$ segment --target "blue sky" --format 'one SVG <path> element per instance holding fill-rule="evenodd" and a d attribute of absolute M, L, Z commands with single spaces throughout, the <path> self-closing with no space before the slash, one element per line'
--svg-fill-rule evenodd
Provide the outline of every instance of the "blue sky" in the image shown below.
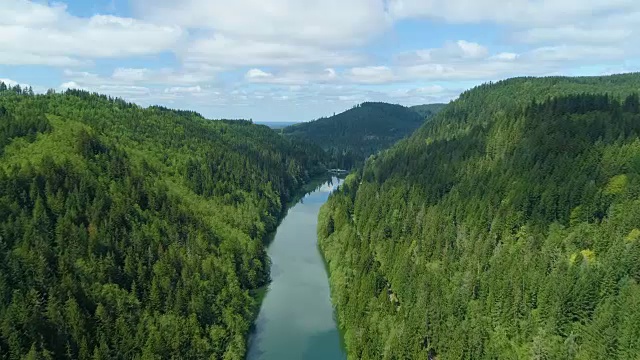
<path fill-rule="evenodd" d="M 251 118 L 257 121 L 305 121 L 344 110 L 364 101 L 384 101 L 408 105 L 450 101 L 462 91 L 483 82 L 525 75 L 598 75 L 639 70 L 640 1 L 632 0 L 210 0 L 74 0 L 52 1 L 0 0 L 0 78 L 6 82 L 32 85 L 35 90 L 80 88 L 118 96 L 145 106 L 155 104 L 195 110 L 210 118 Z"/>

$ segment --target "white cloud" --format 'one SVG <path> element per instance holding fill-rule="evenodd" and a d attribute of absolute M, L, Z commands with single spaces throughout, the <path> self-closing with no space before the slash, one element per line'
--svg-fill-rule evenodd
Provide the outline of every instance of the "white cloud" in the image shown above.
<path fill-rule="evenodd" d="M 87 64 L 89 62 L 66 56 L 52 55 L 42 55 L 16 51 L 6 51 L 0 48 L 0 65 L 37 65 L 60 66 L 79 66 Z M 2 27 L 0 25 L 0 32 Z"/>
<path fill-rule="evenodd" d="M 527 26 L 557 24 L 571 24 L 594 16 L 615 13 L 626 13 L 639 10 L 640 4 L 634 0 L 518 0 L 514 1 L 492 0 L 478 0 L 474 1 L 462 0 L 389 0 L 388 7 L 391 14 L 395 19 L 424 17 L 444 20 L 451 23 L 473 23 L 490 22 L 520 26 Z"/>
<path fill-rule="evenodd" d="M 488 53 L 488 49 L 485 47 L 477 43 L 465 41 L 464 40 L 460 40 L 455 43 L 456 46 L 453 49 L 454 53 L 459 51 L 461 57 L 466 58 L 473 58 L 471 59 L 481 58 L 485 57 Z"/>
<path fill-rule="evenodd" d="M 245 79 L 246 79 L 250 81 L 260 81 L 265 79 L 269 79 L 273 78 L 273 74 L 265 72 L 259 69 L 253 68 L 255 69 L 250 69 L 245 75 Z"/>
<path fill-rule="evenodd" d="M 372 84 L 387 83 L 392 82 L 397 79 L 393 72 L 389 67 L 385 66 L 369 66 L 367 67 L 359 67 L 353 68 L 349 70 L 348 79 L 357 83 Z"/>
<path fill-rule="evenodd" d="M 181 1 L 167 0 L 133 0 L 134 6 L 138 13 L 145 18 L 158 22 L 169 22 L 192 28 L 208 28 L 234 38 L 252 39 L 256 41 L 293 43 L 309 45 L 338 46 L 360 44 L 387 29 L 391 24 L 391 19 L 386 12 L 383 0 L 334 0 L 312 1 L 290 0 L 185 0 Z"/>
<path fill-rule="evenodd" d="M 140 85 L 153 85 L 194 86 L 198 84 L 211 83 L 215 78 L 213 71 L 219 71 L 219 70 L 207 67 L 203 68 L 197 67 L 190 67 L 185 69 L 177 70 L 168 68 L 156 70 L 144 68 L 116 68 L 110 76 L 102 76 L 90 72 L 65 69 L 62 74 L 70 81 L 72 81 L 86 88 L 93 88 L 103 85 L 125 86 Z"/>
<path fill-rule="evenodd" d="M 166 93 L 173 94 L 192 94 L 201 93 L 203 89 L 199 86 L 193 86 L 191 87 L 175 87 L 167 88 L 163 91 Z"/>
<path fill-rule="evenodd" d="M 21 83 L 17 81 L 11 79 L 5 78 L 0 78 L 0 82 L 2 82 L 6 85 L 12 87 L 16 87 L 14 86 L 18 85 L 23 88 L 25 87 L 29 87 L 30 86 L 29 84 Z"/>
<path fill-rule="evenodd" d="M 0 82 L 3 82 L 5 85 L 10 86 L 14 86 L 18 84 L 19 83 L 13 80 L 4 78 L 0 78 Z"/>
<path fill-rule="evenodd" d="M 393 76 L 389 75 L 391 82 L 424 81 L 447 81 L 452 82 L 473 80 L 474 81 L 483 81 L 494 80 L 519 75 L 544 75 L 557 69 L 556 64 L 547 62 L 542 62 L 536 63 L 532 61 L 533 57 L 528 53 L 526 57 L 514 54 L 499 54 L 482 59 L 477 59 L 472 61 L 454 62 L 420 63 L 411 65 L 403 64 L 399 64 L 391 68 Z"/>
<path fill-rule="evenodd" d="M 422 87 L 414 89 L 414 91 L 418 94 L 428 94 L 426 95 L 439 94 L 445 92 L 445 88 L 439 85 L 431 85 L 433 86 Z"/>
<path fill-rule="evenodd" d="M 84 71 L 77 71 L 69 69 L 65 69 L 62 74 L 69 79 L 70 79 L 75 83 L 80 83 L 84 85 L 95 85 L 95 86 L 107 83 L 111 83 L 112 81 L 105 79 L 101 77 L 97 74 Z"/>
<path fill-rule="evenodd" d="M 151 71 L 145 68 L 116 68 L 112 74 L 112 78 L 116 80 L 127 81 L 132 82 L 139 81 L 143 81 L 147 79 Z"/>
<path fill-rule="evenodd" d="M 540 60 L 561 62 L 575 60 L 574 54 L 584 54 L 589 57 L 594 53 L 587 48 L 609 51 L 607 55 L 595 54 L 598 59 L 614 59 L 623 60 L 640 53 L 633 39 L 640 37 L 640 2 L 635 0 L 519 0 L 512 1 L 493 0 L 389 0 L 388 6 L 390 13 L 396 21 L 408 18 L 436 19 L 449 24 L 469 23 L 498 25 L 505 33 L 504 39 L 512 44 L 517 43 L 542 47 L 537 52 Z M 421 60 L 425 63 L 434 63 L 438 61 L 434 52 L 414 51 L 404 54 L 404 60 Z M 506 56 L 495 55 L 494 60 L 513 60 Z M 485 55 L 480 51 L 466 51 L 475 54 L 482 59 Z M 464 44 L 459 44 L 462 49 L 473 50 Z M 526 50 L 533 53 L 531 49 Z"/>
<path fill-rule="evenodd" d="M 564 63 L 574 61 L 579 61 L 586 64 L 599 60 L 615 59 L 624 58 L 625 54 L 625 50 L 611 46 L 592 46 L 570 45 L 561 45 L 559 46 L 552 46 L 537 48 L 525 55 L 527 59 L 534 62 L 551 62 Z"/>
<path fill-rule="evenodd" d="M 337 75 L 336 71 L 332 68 L 328 68 L 323 71 L 328 78 L 333 79 L 337 77 Z"/>
<path fill-rule="evenodd" d="M 422 49 L 401 53 L 395 56 L 389 65 L 384 65 L 360 67 L 355 67 L 349 70 L 346 78 L 352 82 L 364 84 L 383 84 L 401 82 L 443 80 L 441 81 L 488 80 L 514 72 L 523 68 L 522 63 L 516 62 L 520 58 L 519 54 L 505 52 L 491 55 L 488 48 L 480 44 L 463 40 L 445 42 L 443 46 L 438 48 Z"/>
<path fill-rule="evenodd" d="M 182 38 L 183 32 L 178 26 L 158 26 L 138 20 L 107 15 L 95 15 L 89 18 L 81 18 L 70 15 L 64 5 L 56 4 L 51 6 L 24 0 L 4 0 L 2 6 L 3 15 L 0 19 L 0 64 L 16 65 L 21 64 L 38 64 L 56 66 L 76 66 L 85 63 L 87 59 L 121 57 L 159 53 L 172 48 Z"/>
<path fill-rule="evenodd" d="M 527 43 L 569 43 L 573 44 L 578 43 L 582 44 L 586 43 L 591 44 L 613 44 L 628 40 L 632 36 L 633 32 L 631 28 L 619 28 L 613 27 L 595 28 L 592 23 L 590 27 L 579 27 L 572 25 L 558 27 L 536 28 L 517 33 L 513 36 L 518 40 Z"/>
<path fill-rule="evenodd" d="M 73 81 L 68 81 L 70 82 L 65 82 L 60 85 L 60 87 L 62 90 L 71 89 L 77 89 L 86 90 L 86 88 L 82 87 L 75 82 Z"/>
<path fill-rule="evenodd" d="M 507 52 L 503 52 L 495 55 L 491 57 L 492 60 L 505 61 L 513 61 L 517 59 L 519 55 L 515 53 Z"/>
<path fill-rule="evenodd" d="M 249 39 L 235 38 L 220 34 L 214 34 L 198 38 L 188 44 L 182 53 L 182 57 L 185 61 L 225 67 L 264 66 L 284 66 L 288 67 L 313 64 L 336 65 L 345 65 L 358 63 L 362 61 L 362 56 L 354 54 L 348 51 L 328 49 L 310 45 L 271 41 L 261 41 Z"/>
<path fill-rule="evenodd" d="M 286 71 L 275 74 L 267 72 L 255 68 L 249 70 L 245 75 L 245 80 L 251 83 L 290 85 L 290 90 L 300 86 L 312 83 L 319 84 L 338 82 L 341 80 L 334 68 L 327 68 L 320 71 Z"/>
<path fill-rule="evenodd" d="M 519 53 L 510 52 L 490 53 L 488 48 L 480 44 L 463 40 L 452 42 L 446 42 L 441 48 L 422 49 L 401 53 L 395 56 L 390 64 L 382 64 L 377 66 L 355 67 L 349 70 L 346 78 L 352 82 L 366 84 L 384 84 L 417 81 L 481 81 L 496 80 L 514 76 L 531 75 L 531 76 L 556 74 L 560 70 L 571 65 L 591 65 L 624 58 L 626 53 L 624 49 L 615 46 L 583 45 L 565 45 L 543 46 Z"/>
<path fill-rule="evenodd" d="M 414 64 L 444 62 L 468 60 L 479 59 L 486 58 L 490 51 L 484 46 L 477 43 L 463 40 L 459 40 L 454 42 L 448 41 L 441 48 L 421 49 L 402 53 L 396 56 L 396 61 L 407 64 Z"/>
<path fill-rule="evenodd" d="M 66 15 L 66 5 L 59 3 L 48 6 L 33 3 L 29 1 L 19 0 L 5 0 L 3 6 L 3 15 L 0 19 L 0 24 L 15 24 L 29 26 L 42 26 L 56 23 L 58 19 Z"/>

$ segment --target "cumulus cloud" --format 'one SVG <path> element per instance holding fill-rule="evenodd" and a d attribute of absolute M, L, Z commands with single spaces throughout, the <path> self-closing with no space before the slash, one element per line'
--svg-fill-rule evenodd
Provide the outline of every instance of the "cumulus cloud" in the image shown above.
<path fill-rule="evenodd" d="M 550 46 L 537 48 L 526 54 L 525 58 L 531 61 L 538 62 L 566 62 L 579 61 L 582 63 L 588 64 L 598 60 L 609 60 L 623 58 L 625 54 L 625 50 L 612 46 L 593 46 L 571 45 L 561 45 L 559 46 Z"/>
<path fill-rule="evenodd" d="M 165 25 L 161 26 L 130 18 L 125 18 L 108 15 L 95 15 L 89 18 L 81 18 L 70 15 L 63 4 L 47 5 L 24 0 L 4 0 L 2 6 L 3 15 L 0 19 L 0 64 L 16 65 L 21 64 L 36 64 L 56 66 L 74 66 L 86 64 L 87 59 L 123 57 L 158 53 L 170 49 L 181 39 L 183 32 L 179 27 Z"/>
<path fill-rule="evenodd" d="M 142 81 L 147 80 L 151 72 L 149 69 L 143 68 L 116 68 L 112 74 L 112 78 L 116 80 L 136 82 L 134 81 Z"/>
<path fill-rule="evenodd" d="M 143 68 L 119 68 L 114 71 L 110 79 L 120 83 L 139 83 L 161 85 L 171 84 L 176 85 L 190 85 L 214 82 L 217 76 L 223 69 L 203 64 L 184 63 L 182 67 L 178 69 L 170 68 L 153 69 Z"/>
<path fill-rule="evenodd" d="M 518 54 L 509 52 L 503 52 L 492 56 L 491 58 L 492 60 L 505 61 L 513 61 L 517 59 L 518 58 Z"/>
<path fill-rule="evenodd" d="M 475 1 L 461 0 L 389 0 L 388 7 L 391 15 L 396 19 L 422 17 L 438 19 L 453 23 L 469 23 L 492 22 L 502 24 L 521 26 L 557 25 L 565 23 L 569 24 L 584 20 L 598 14 L 625 13 L 639 10 L 640 6 L 636 0 L 530 0 L 505 1 L 501 0 L 479 0 Z"/>
<path fill-rule="evenodd" d="M 628 40 L 632 37 L 633 31 L 629 28 L 619 28 L 613 27 L 597 28 L 593 27 L 579 27 L 574 25 L 570 25 L 557 27 L 535 28 L 516 33 L 513 38 L 523 42 L 535 44 L 544 43 L 555 43 L 559 42 L 566 43 L 608 44 L 617 43 Z"/>
<path fill-rule="evenodd" d="M 193 94 L 202 93 L 202 88 L 199 86 L 193 86 L 189 87 L 173 87 L 167 88 L 163 91 L 166 93 L 173 94 Z"/>
<path fill-rule="evenodd" d="M 374 84 L 386 83 L 393 82 L 396 78 L 393 72 L 389 67 L 385 66 L 369 66 L 365 67 L 359 67 L 353 68 L 349 70 L 348 78 L 352 81 L 357 83 Z"/>
<path fill-rule="evenodd" d="M 463 40 L 454 41 L 447 41 L 442 47 L 429 49 L 420 49 L 402 53 L 396 56 L 396 61 L 407 64 L 431 63 L 479 59 L 486 58 L 489 53 L 488 48 L 477 43 Z"/>
<path fill-rule="evenodd" d="M 299 86 L 312 83 L 319 84 L 339 82 L 341 79 L 335 69 L 331 68 L 327 68 L 322 70 L 314 71 L 309 70 L 305 71 L 285 71 L 274 74 L 275 73 L 266 72 L 255 68 L 249 70 L 245 75 L 245 79 L 251 83 L 269 84 L 290 85 L 289 89 L 292 90 L 299 88 Z"/>
<path fill-rule="evenodd" d="M 486 46 L 473 42 L 462 40 L 446 42 L 443 46 L 438 48 L 422 49 L 397 54 L 390 64 L 373 66 L 349 68 L 346 78 L 351 82 L 363 84 L 384 84 L 398 82 L 409 82 L 418 80 L 429 81 L 452 81 L 490 79 L 523 68 L 515 61 L 519 58 L 518 54 L 505 52 L 492 55 Z"/>
<path fill-rule="evenodd" d="M 168 22 L 191 28 L 208 28 L 235 38 L 251 39 L 269 42 L 277 41 L 329 46 L 339 46 L 361 44 L 387 29 L 391 26 L 391 19 L 386 10 L 383 0 L 335 0 L 313 1 L 289 0 L 237 0 L 233 1 L 219 0 L 184 0 L 179 2 L 172 0 L 134 0 L 133 4 L 138 14 L 146 19 L 158 22 Z"/>
<path fill-rule="evenodd" d="M 66 56 L 31 54 L 33 53 L 21 52 L 7 51 L 0 49 L 0 64 L 5 65 L 44 65 L 60 67 L 61 66 L 70 66 L 74 67 L 88 64 L 89 62 Z M 2 27 L 0 26 L 0 32 Z"/>
<path fill-rule="evenodd" d="M 103 76 L 91 72 L 66 69 L 63 72 L 64 77 L 70 82 L 76 83 L 84 88 L 94 88 L 101 85 L 125 86 L 138 85 L 136 86 L 144 85 L 148 86 L 152 85 L 163 86 L 169 85 L 188 87 L 187 85 L 197 86 L 197 84 L 210 83 L 215 79 L 215 76 L 219 70 L 211 68 L 204 68 L 192 67 L 187 69 L 177 70 L 168 68 L 156 70 L 145 68 L 116 68 L 110 76 Z"/>
<path fill-rule="evenodd" d="M 265 79 L 269 79 L 273 78 L 273 74 L 254 68 L 255 69 L 251 69 L 245 74 L 245 78 L 250 81 L 260 81 Z"/>
<path fill-rule="evenodd" d="M 227 67 L 256 66 L 294 66 L 314 64 L 335 65 L 345 65 L 358 63 L 362 61 L 362 57 L 347 50 L 334 50 L 310 45 L 273 41 L 261 41 L 250 39 L 236 38 L 214 33 L 209 36 L 201 36 L 187 45 L 182 54 L 184 60 L 195 63 L 201 63 L 218 66 Z"/>
<path fill-rule="evenodd" d="M 355 83 L 368 84 L 384 84 L 417 81 L 446 81 L 450 82 L 495 80 L 513 76 L 529 75 L 534 76 L 555 74 L 562 69 L 572 65 L 577 66 L 591 65 L 624 58 L 627 51 L 620 47 L 605 45 L 561 45 L 534 47 L 521 53 L 503 52 L 492 54 L 486 46 L 476 43 L 463 40 L 452 42 L 446 42 L 442 47 L 416 50 L 397 54 L 390 63 L 373 66 L 351 68 L 345 78 Z"/>

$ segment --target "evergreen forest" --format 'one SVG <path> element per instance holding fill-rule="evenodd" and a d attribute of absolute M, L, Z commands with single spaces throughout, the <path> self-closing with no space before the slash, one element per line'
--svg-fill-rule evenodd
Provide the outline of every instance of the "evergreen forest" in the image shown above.
<path fill-rule="evenodd" d="M 350 359 L 640 359 L 640 74 L 598 77 L 517 78 L 479 86 L 462 94 L 409 138 L 370 158 L 362 170 L 354 172 L 321 210 L 318 232 L 322 250 L 329 264 L 332 295 Z"/>
<path fill-rule="evenodd" d="M 408 136 L 442 108 L 442 104 L 426 105 L 420 106 L 413 109 L 398 105 L 383 103 L 365 102 L 339 114 L 309 122 L 296 124 L 286 127 L 282 131 L 285 136 L 312 142 L 325 149 L 333 161 L 333 165 L 341 169 L 349 169 L 359 166 L 367 157 L 391 146 L 401 139 Z"/>
<path fill-rule="evenodd" d="M 435 104 L 428 104 L 412 106 L 411 105 L 410 109 L 416 112 L 421 116 L 426 119 L 431 117 L 435 115 L 439 112 L 446 107 L 447 104 L 437 103 L 433 103 Z"/>
<path fill-rule="evenodd" d="M 121 100 L 79 90 L 35 95 L 32 90 L 0 83 L 0 359 L 244 359 L 246 338 L 258 310 L 260 289 L 269 281 L 269 264 L 265 249 L 265 239 L 281 219 L 286 205 L 312 176 L 325 171 L 325 154 L 320 148 L 280 136 L 269 128 L 246 121 L 208 121 L 196 113 L 156 107 L 144 108 Z"/>

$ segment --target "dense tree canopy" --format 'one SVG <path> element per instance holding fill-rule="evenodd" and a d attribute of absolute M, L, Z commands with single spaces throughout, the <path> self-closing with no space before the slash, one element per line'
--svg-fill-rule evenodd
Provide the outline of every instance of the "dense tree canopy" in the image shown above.
<path fill-rule="evenodd" d="M 410 109 L 416 112 L 421 116 L 426 119 L 426 118 L 430 118 L 432 117 L 442 110 L 446 105 L 446 104 L 439 103 L 435 103 L 433 104 L 428 104 L 412 106 L 411 105 Z"/>
<path fill-rule="evenodd" d="M 159 107 L 145 109 L 121 100 L 75 90 L 60 94 L 33 95 L 32 91 L 0 85 L 0 359 L 88 359 L 197 359 L 206 358 L 243 359 L 247 334 L 256 313 L 255 291 L 269 280 L 269 264 L 263 243 L 266 233 L 273 231 L 286 203 L 314 173 L 324 170 L 322 149 L 283 138 L 266 127 L 243 121 L 210 121 L 193 112 L 175 111 Z"/>
<path fill-rule="evenodd" d="M 409 138 L 368 161 L 363 170 L 350 176 L 339 193 L 334 194 L 321 211 L 319 229 L 321 247 L 329 263 L 333 296 L 351 359 L 640 359 L 640 100 L 640 74 L 592 78 L 520 78 L 481 86 L 465 93 Z"/>
<path fill-rule="evenodd" d="M 349 169 L 360 164 L 370 155 L 389 147 L 399 140 L 409 135 L 424 123 L 425 119 L 430 117 L 441 109 L 438 104 L 424 108 L 420 108 L 421 114 L 403 106 L 384 103 L 369 103 L 364 103 L 344 112 L 327 118 L 323 118 L 310 122 L 296 124 L 283 129 L 283 133 L 288 136 L 314 142 L 330 153 L 335 162 L 335 166 L 345 169 Z"/>

